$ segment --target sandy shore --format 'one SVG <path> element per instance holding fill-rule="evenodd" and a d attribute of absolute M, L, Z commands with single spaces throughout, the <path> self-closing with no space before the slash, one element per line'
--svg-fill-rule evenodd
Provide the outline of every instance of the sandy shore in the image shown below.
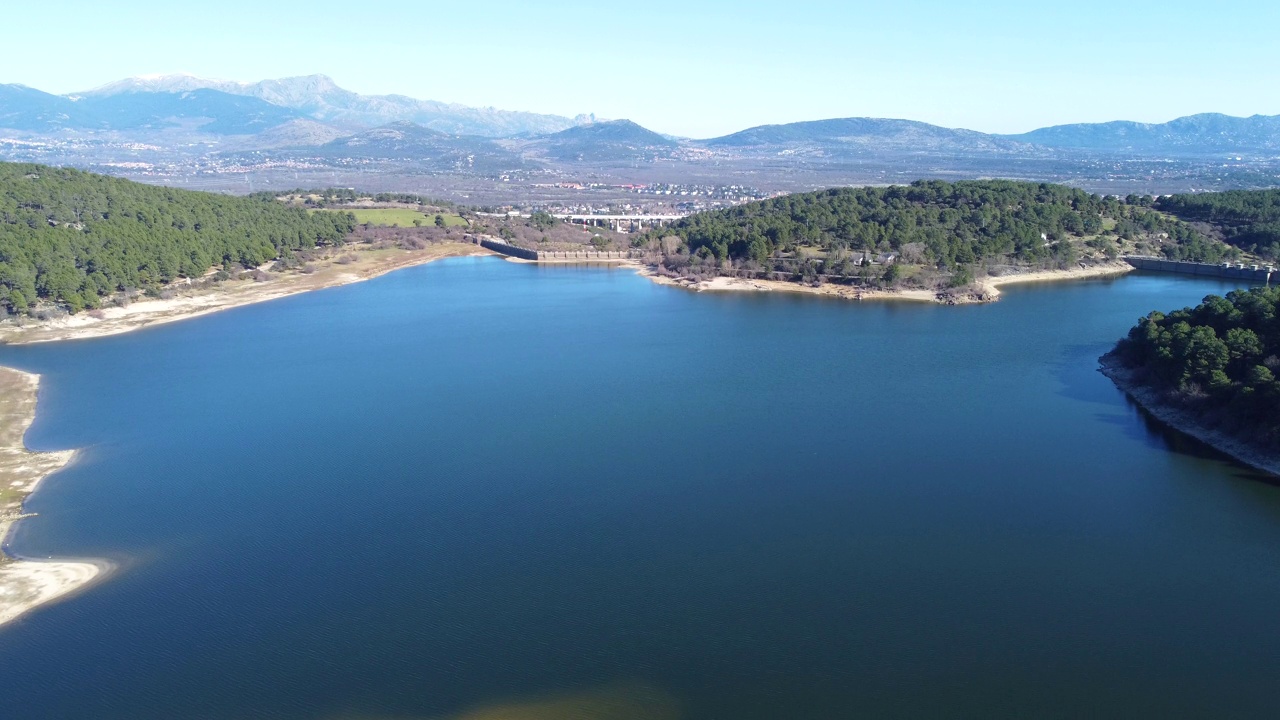
<path fill-rule="evenodd" d="M 54 601 L 82 588 L 99 576 L 102 569 L 99 564 L 85 562 L 37 561 L 16 561 L 0 565 L 0 626 L 41 605 Z"/>
<path fill-rule="evenodd" d="M 836 284 L 824 284 L 816 287 L 797 283 L 773 280 L 718 277 L 707 280 L 694 281 L 687 279 L 662 276 L 649 272 L 641 272 L 649 279 L 660 284 L 683 288 L 697 292 L 775 292 L 796 293 L 836 297 L 854 300 L 901 300 L 921 302 L 939 302 L 938 294 L 934 291 L 919 289 L 891 290 L 868 289 Z"/>
<path fill-rule="evenodd" d="M 990 295 L 992 300 L 998 299 L 1000 292 L 999 288 L 1006 285 L 1037 282 L 1047 282 L 1117 276 L 1132 272 L 1135 268 L 1122 260 L 1095 265 L 1079 267 L 1063 270 L 1045 270 L 999 276 L 988 276 L 979 281 L 985 293 Z"/>
<path fill-rule="evenodd" d="M 1061 270 L 1046 270 L 983 278 L 977 284 L 977 292 L 952 292 L 921 289 L 880 290 L 835 284 L 824 284 L 816 287 L 793 282 L 771 280 L 718 277 L 708 280 L 696 280 L 658 275 L 651 268 L 631 262 L 640 274 L 657 283 L 697 291 L 727 291 L 788 292 L 821 295 L 856 300 L 899 300 L 948 304 L 964 304 L 996 301 L 1000 298 L 1000 286 L 1019 283 L 1061 281 L 1120 275 L 1134 270 L 1128 263 L 1118 262 Z"/>
<path fill-rule="evenodd" d="M 677 287 L 696 292 L 782 292 L 821 295 L 856 300 L 902 300 L 922 302 L 938 302 L 937 292 L 929 290 L 883 290 L 859 288 L 845 285 L 825 284 L 815 287 L 798 283 L 774 280 L 718 277 L 707 280 L 695 280 L 688 278 L 675 278 L 657 274 L 652 267 L 632 261 L 626 266 L 636 269 L 637 273 L 660 285 Z"/>
<path fill-rule="evenodd" d="M 1234 437 L 1212 428 L 1204 426 L 1193 414 L 1182 408 L 1168 403 L 1161 392 L 1142 385 L 1136 382 L 1131 371 L 1119 364 L 1110 353 L 1101 357 L 1099 371 L 1113 381 L 1117 387 L 1136 403 L 1163 423 L 1212 447 L 1253 468 L 1280 477 L 1280 456 L 1254 447 Z"/>
<path fill-rule="evenodd" d="M 39 376 L 0 366 L 0 545 L 4 541 L 14 524 L 25 517 L 22 508 L 23 502 L 46 476 L 64 467 L 74 456 L 74 451 L 36 453 L 28 451 L 23 444 L 23 437 L 34 419 L 39 381 Z M 83 587 L 98 576 L 107 567 L 105 563 L 92 562 L 17 560 L 4 557 L 0 559 L 0 626 L 35 607 L 64 596 Z"/>
<path fill-rule="evenodd" d="M 314 272 L 305 273 L 295 270 L 284 273 L 269 273 L 269 279 L 262 281 L 246 280 L 225 282 L 213 289 L 184 292 L 180 287 L 171 289 L 175 296 L 170 299 L 151 299 L 136 301 L 125 307 L 104 308 L 94 317 L 87 312 L 43 322 L 29 320 L 20 326 L 11 321 L 0 324 L 0 343 L 21 344 L 98 337 L 124 333 L 144 327 L 183 320 L 228 309 L 319 289 L 363 281 L 403 268 L 422 264 L 446 257 L 493 254 L 471 243 L 441 243 L 420 250 L 374 249 L 357 246 L 347 246 L 335 250 L 330 258 L 314 264 Z M 346 258 L 350 262 L 339 262 L 339 258 Z"/>

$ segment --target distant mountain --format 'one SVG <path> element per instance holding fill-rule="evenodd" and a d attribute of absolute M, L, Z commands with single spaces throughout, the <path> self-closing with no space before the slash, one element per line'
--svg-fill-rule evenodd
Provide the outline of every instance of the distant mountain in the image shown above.
<path fill-rule="evenodd" d="M 319 146 L 345 136 L 345 132 L 332 126 L 309 119 L 299 118 L 269 129 L 255 136 L 253 145 L 260 148 Z"/>
<path fill-rule="evenodd" d="M 70 94 L 74 98 L 87 98 L 102 97 L 130 93 L 162 93 L 189 92 L 194 90 L 211 89 L 232 94 L 245 94 L 234 92 L 237 88 L 243 87 L 241 83 L 203 78 L 187 74 L 169 74 L 165 75 L 152 75 L 132 77 L 110 83 L 91 90 Z"/>
<path fill-rule="evenodd" d="M 1107 153 L 1194 155 L 1232 153 L 1272 153 L 1280 151 L 1280 116 L 1255 116 L 1244 118 L 1208 113 L 1183 117 L 1163 124 L 1151 124 L 1122 121 L 1093 124 L 1070 124 L 1039 129 L 1020 135 L 1004 136 L 1010 139 L 1056 148 Z"/>
<path fill-rule="evenodd" d="M 211 89 L 198 89 L 190 91 L 168 92 L 144 92 L 83 98 L 76 102 L 91 114 L 95 127 L 122 131 L 142 128 L 159 129 L 176 125 L 185 120 L 193 120 L 201 132 L 217 135 L 246 135 L 255 134 L 300 118 L 296 111 L 271 104 L 256 98 L 234 95 Z"/>
<path fill-rule="evenodd" d="M 0 85 L 0 128 L 10 140 L 6 157 L 88 165 L 138 160 L 136 144 L 148 144 L 146 162 L 166 157 L 219 153 L 225 158 L 255 151 L 270 151 L 270 157 L 316 158 L 323 164 L 357 159 L 364 167 L 380 161 L 433 171 L 494 173 L 541 166 L 614 165 L 619 167 L 667 160 L 693 164 L 729 161 L 777 169 L 863 164 L 869 161 L 927 167 L 955 164 L 1008 167 L 1010 162 L 1092 163 L 1099 157 L 1210 160 L 1234 154 L 1266 159 L 1280 156 L 1280 116 L 1233 117 L 1217 114 L 1193 115 L 1162 124 L 1119 122 L 1054 126 L 1018 135 L 995 135 L 907 120 L 858 117 L 759 126 L 704 141 L 663 136 L 628 120 L 599 121 L 593 116 L 568 117 L 463 106 L 395 95 L 363 95 L 342 88 L 323 74 L 248 83 L 207 79 L 185 74 L 132 77 L 82 93 L 58 96 L 20 85 Z M 251 166 L 259 160 L 246 155 L 243 159 Z"/>
<path fill-rule="evenodd" d="M 64 130 L 93 130 L 126 131 L 143 129 L 156 130 L 188 124 L 204 133 L 219 135 L 244 135 L 255 134 L 301 117 L 299 113 L 255 98 L 233 95 L 210 89 L 169 92 L 140 92 L 118 95 L 89 96 L 73 98 L 52 95 L 19 85 L 1 85 L 0 90 L 0 127 L 37 132 Z"/>
<path fill-rule="evenodd" d="M 363 95 L 340 88 L 332 79 L 323 74 L 247 83 L 205 79 L 189 75 L 165 75 L 130 78 L 78 94 L 82 97 L 91 98 L 154 92 L 183 92 L 198 89 L 209 89 L 236 95 L 254 97 L 277 106 L 291 109 L 314 120 L 351 129 L 369 128 L 399 121 L 407 121 L 447 133 L 499 137 L 528 133 L 539 134 L 555 132 L 574 126 L 579 120 L 559 116 L 471 107 L 463 105 L 416 99 L 401 95 Z"/>
<path fill-rule="evenodd" d="M 292 153 L 296 155 L 334 159 L 376 160 L 407 162 L 426 169 L 444 171 L 472 171 L 482 173 L 498 172 L 523 167 L 526 163 L 520 156 L 505 149 L 488 139 L 471 136 L 451 135 L 408 122 L 399 122 L 334 140 L 316 148 L 297 148 Z"/>
<path fill-rule="evenodd" d="M 704 141 L 704 145 L 713 148 L 784 150 L 811 149 L 828 153 L 901 151 L 922 152 L 1005 153 L 1035 151 L 1028 144 L 969 130 L 944 128 L 916 121 L 872 118 L 845 118 L 755 127 L 729 135 Z"/>
<path fill-rule="evenodd" d="M 628 120 L 619 120 L 581 125 L 553 134 L 532 139 L 524 149 L 540 156 L 561 161 L 599 162 L 620 161 L 650 161 L 660 156 L 666 156 L 679 146 L 677 142 Z"/>
<path fill-rule="evenodd" d="M 0 84 L 0 128 L 37 132 L 55 130 L 68 125 L 79 125 L 85 122 L 87 117 L 82 108 L 68 98 L 50 94 L 20 84 Z"/>

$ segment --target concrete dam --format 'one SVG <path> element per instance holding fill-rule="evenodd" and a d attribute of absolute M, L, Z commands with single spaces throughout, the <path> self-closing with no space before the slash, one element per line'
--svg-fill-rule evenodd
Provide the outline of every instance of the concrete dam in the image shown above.
<path fill-rule="evenodd" d="M 1276 269 L 1270 266 L 1237 264 L 1231 263 L 1214 264 L 1169 260 L 1161 258 L 1142 256 L 1126 256 L 1122 259 L 1139 270 L 1174 273 L 1242 280 L 1259 285 L 1268 285 L 1273 278 L 1280 279 Z"/>

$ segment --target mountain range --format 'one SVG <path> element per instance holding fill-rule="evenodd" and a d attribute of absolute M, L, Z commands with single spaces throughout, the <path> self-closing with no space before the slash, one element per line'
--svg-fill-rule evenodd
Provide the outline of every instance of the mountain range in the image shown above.
<path fill-rule="evenodd" d="M 1072 124 L 1043 128 L 1019 135 L 1004 136 L 1008 139 L 1055 148 L 1101 152 L 1189 154 L 1209 154 L 1237 152 L 1271 154 L 1280 152 L 1280 116 L 1255 115 L 1243 118 L 1214 113 L 1205 113 L 1179 118 L 1161 125 L 1123 121 L 1092 124 Z"/>
<path fill-rule="evenodd" d="M 586 115 L 571 117 L 472 107 L 395 95 L 364 95 L 345 90 L 324 74 L 248 83 L 202 79 L 187 74 L 130 78 L 81 93 L 58 96 L 20 85 L 0 85 L 0 127 L 27 138 L 104 136 L 174 148 L 193 138 L 239 150 L 274 150 L 283 155 L 335 159 L 340 157 L 417 162 L 427 169 L 485 171 L 522 168 L 530 163 L 593 164 L 652 162 L 668 158 L 718 156 L 774 158 L 792 162 L 831 162 L 906 154 L 977 157 L 1042 157 L 1091 155 L 1145 157 L 1218 157 L 1232 154 L 1271 158 L 1280 153 L 1280 116 L 1233 117 L 1219 114 L 1195 115 L 1160 124 L 1117 122 L 1055 126 L 1015 135 L 998 135 L 898 119 L 847 118 L 762 126 L 707 140 L 672 139 L 626 120 L 605 122 Z"/>
<path fill-rule="evenodd" d="M 188 75 L 167 75 L 126 79 L 91 90 L 59 96 L 19 85 L 0 85 L 0 128 L 30 131 L 89 130 L 129 131 L 152 126 L 158 117 L 178 121 L 182 119 L 211 119 L 198 129 L 209 134 L 244 134 L 258 118 L 281 124 L 289 120 L 305 118 L 351 132 L 394 122 L 411 122 L 446 133 L 498 137 L 527 133 L 536 134 L 553 133 L 592 119 L 588 115 L 575 118 L 458 105 L 395 95 L 363 95 L 340 88 L 324 74 L 248 83 L 204 79 Z M 118 117 L 121 107 L 130 107 L 130 117 Z"/>
<path fill-rule="evenodd" d="M 565 129 L 587 120 L 587 116 L 572 118 L 523 112 L 516 112 L 416 99 L 401 95 L 363 95 L 340 88 L 332 79 L 323 74 L 247 83 L 203 79 L 189 75 L 167 75 L 125 79 L 78 95 L 85 98 L 189 92 L 193 90 L 208 89 L 232 95 L 253 97 L 276 106 L 290 109 L 312 119 L 347 129 L 363 129 L 392 122 L 411 122 L 445 133 L 498 137 L 524 133 L 550 133 Z"/>
<path fill-rule="evenodd" d="M 859 153 L 864 152 L 924 151 L 956 153 L 992 153 L 1033 152 L 1037 149 L 1024 142 L 968 130 L 946 128 L 916 121 L 874 118 L 845 118 L 756 127 L 706 141 L 707 146 L 715 148 L 774 148 L 809 149 L 831 152 Z"/>

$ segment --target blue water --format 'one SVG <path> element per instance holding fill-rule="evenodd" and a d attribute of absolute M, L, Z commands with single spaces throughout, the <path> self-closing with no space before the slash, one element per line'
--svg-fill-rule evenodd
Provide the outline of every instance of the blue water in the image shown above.
<path fill-rule="evenodd" d="M 9 549 L 30 556 L 108 557 L 120 566 L 108 581 L 0 630 L 0 714 L 7 718 L 657 718 L 708 719 L 896 717 L 1272 717 L 1280 695 L 1280 491 L 1251 472 L 1149 421 L 1096 371 L 1096 359 L 1146 311 L 1180 307 L 1231 288 L 1219 282 L 1161 276 L 1009 288 L 1000 304 L 966 307 L 836 301 L 778 294 L 695 294 L 655 285 L 626 271 L 518 265 L 468 257 L 118 337 L 0 350 L 0 363 L 44 374 L 38 418 L 26 440 L 35 449 L 85 448 L 76 464 L 42 484 Z"/>

